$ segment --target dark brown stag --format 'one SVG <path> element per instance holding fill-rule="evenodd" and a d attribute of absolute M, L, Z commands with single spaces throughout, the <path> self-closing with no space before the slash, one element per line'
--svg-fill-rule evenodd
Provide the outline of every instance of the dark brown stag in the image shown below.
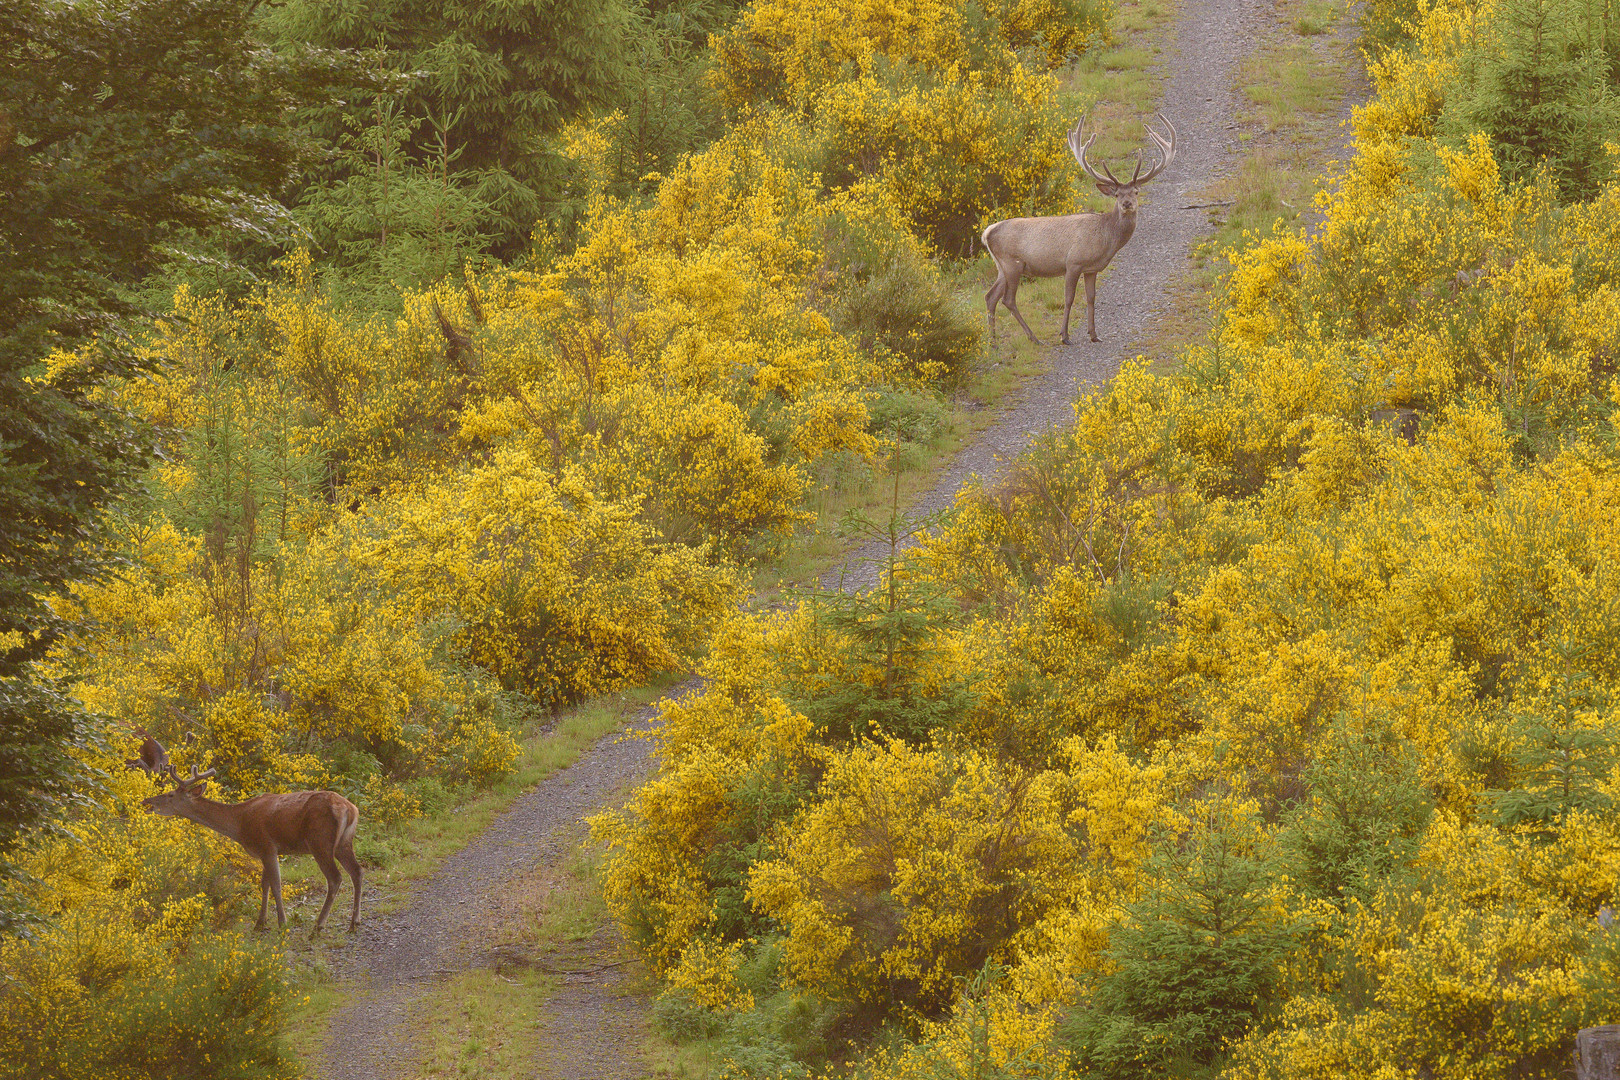
<path fill-rule="evenodd" d="M 174 789 L 145 799 L 142 803 L 154 813 L 185 818 L 219 832 L 238 843 L 262 864 L 261 906 L 256 929 L 264 929 L 269 893 L 274 893 L 278 925 L 285 926 L 279 856 L 308 853 L 315 858 L 327 881 L 327 896 L 312 931 L 318 935 L 341 886 L 340 865 L 349 872 L 355 893 L 349 930 L 358 927 L 362 882 L 361 869 L 352 849 L 360 812 L 352 802 L 331 791 L 306 791 L 260 795 L 233 805 L 207 799 L 203 793 L 208 779 L 215 776 L 213 768 L 199 775 L 194 765 L 190 778 L 180 779 L 171 764 L 166 772 L 176 785 Z"/>
<path fill-rule="evenodd" d="M 124 760 L 127 769 L 140 769 L 152 774 L 163 774 L 170 770 L 170 760 L 164 747 L 144 729 L 136 728 L 133 732 L 143 739 L 136 758 Z"/>

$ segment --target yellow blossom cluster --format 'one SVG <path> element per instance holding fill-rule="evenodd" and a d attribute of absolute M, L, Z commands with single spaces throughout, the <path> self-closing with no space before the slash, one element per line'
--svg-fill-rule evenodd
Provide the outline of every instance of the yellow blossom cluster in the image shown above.
<path fill-rule="evenodd" d="M 1056 109 L 1057 82 L 1052 72 L 1105 38 L 1111 5 L 1080 0 L 1012 0 L 974 5 L 955 0 L 837 3 L 825 0 L 754 0 L 728 32 L 715 38 L 712 80 L 725 103 L 757 112 L 761 121 L 798 144 L 822 183 L 893 207 L 936 252 L 970 255 L 980 229 L 996 218 L 1073 207 L 1075 196 L 1060 134 L 1067 125 Z"/>

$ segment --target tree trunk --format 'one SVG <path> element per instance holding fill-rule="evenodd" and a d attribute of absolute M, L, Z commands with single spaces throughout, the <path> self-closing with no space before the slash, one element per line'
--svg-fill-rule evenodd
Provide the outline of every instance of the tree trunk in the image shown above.
<path fill-rule="evenodd" d="M 1576 1034 L 1575 1069 L 1576 1080 L 1620 1080 L 1620 1023 L 1582 1029 Z"/>

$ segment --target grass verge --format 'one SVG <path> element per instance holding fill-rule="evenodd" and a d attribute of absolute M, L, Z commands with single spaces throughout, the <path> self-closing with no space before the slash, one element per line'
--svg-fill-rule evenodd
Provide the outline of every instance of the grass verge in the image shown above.
<path fill-rule="evenodd" d="M 1330 181 L 1325 175 L 1342 144 L 1341 124 L 1346 96 L 1355 92 L 1363 76 L 1355 36 L 1343 31 L 1349 14 L 1345 0 L 1277 0 L 1255 53 L 1238 68 L 1236 85 L 1242 109 L 1232 122 L 1242 154 L 1236 169 L 1205 188 L 1193 201 L 1206 205 L 1211 235 L 1195 249 L 1189 265 L 1172 280 L 1172 305 L 1132 347 L 1161 374 L 1177 371 L 1186 348 L 1207 343 L 1214 328 L 1212 302 L 1221 295 L 1232 255 L 1279 228 L 1308 228 L 1317 196 Z"/>
<path fill-rule="evenodd" d="M 1048 372 L 1061 321 L 1063 294 L 1062 279 L 1027 281 L 1019 291 L 1020 308 L 1043 344 L 1029 342 L 1006 311 L 998 319 L 998 333 L 947 404 L 943 421 L 930 439 L 903 445 L 899 501 L 905 507 L 935 487 L 944 468 L 961 448 L 997 421 L 1000 410 L 1024 385 Z M 1067 115 L 1083 115 L 1098 130 L 1097 155 L 1110 160 L 1121 160 L 1140 146 L 1143 103 L 1158 100 L 1165 71 L 1160 59 L 1170 46 L 1178 0 L 1119 0 L 1113 17 L 1109 47 L 1086 54 L 1061 73 L 1059 99 Z M 753 585 L 758 604 L 774 603 L 784 589 L 809 585 L 847 556 L 854 545 L 836 535 L 837 526 L 851 509 L 882 517 L 893 496 L 892 478 L 851 455 L 832 455 L 821 466 L 818 489 L 806 505 L 817 516 L 793 548 L 758 568 Z M 995 272 L 987 256 L 959 265 L 953 290 L 964 306 L 978 314 Z M 1093 193 L 1080 209 L 1102 209 L 1109 201 Z"/>
<path fill-rule="evenodd" d="M 572 974 L 590 974 L 625 963 L 599 884 L 600 855 L 592 849 L 570 845 L 571 854 L 559 865 L 546 865 L 510 881 L 492 901 L 489 919 L 479 931 L 495 961 L 491 967 L 464 971 L 429 989 L 413 1006 L 415 1076 L 426 1078 L 452 1076 L 466 1080 L 493 1080 L 550 1075 L 542 1066 L 568 1069 L 589 1064 L 557 1059 L 558 1049 L 548 1045 L 548 1007 L 560 992 L 561 980 Z M 621 1040 L 628 1051 L 652 1042 L 651 1027 L 632 1019 Z M 633 975 L 627 982 L 631 993 L 641 990 Z"/>
<path fill-rule="evenodd" d="M 564 711 L 553 724 L 529 734 L 524 743 L 524 755 L 514 773 L 487 789 L 471 793 L 456 805 L 399 823 L 361 827 L 367 835 L 357 849 L 367 863 L 363 916 L 399 909 L 408 902 L 411 884 L 432 874 L 450 856 L 483 831 L 497 815 L 545 779 L 574 763 L 584 751 L 606 736 L 625 729 L 634 716 L 664 694 L 677 678 L 671 675 L 635 689 L 596 698 Z M 332 954 L 348 946 L 348 934 L 331 930 L 312 941 L 306 934 L 324 898 L 325 884 L 312 860 L 299 858 L 284 864 L 284 893 L 290 899 L 285 943 L 295 995 L 287 1033 L 294 1054 L 307 1063 L 322 1055 L 331 1014 L 346 1001 L 353 988 L 333 976 Z M 347 878 L 344 892 L 335 904 L 329 927 L 338 925 L 347 902 Z"/>
<path fill-rule="evenodd" d="M 483 969 L 471 969 L 452 976 L 419 1003 L 412 1017 L 421 1056 L 416 1075 L 423 1078 L 454 1077 L 460 1080 L 511 1080 L 533 1077 L 535 1061 L 541 1051 L 540 1016 L 551 985 L 549 977 L 537 971 Z"/>

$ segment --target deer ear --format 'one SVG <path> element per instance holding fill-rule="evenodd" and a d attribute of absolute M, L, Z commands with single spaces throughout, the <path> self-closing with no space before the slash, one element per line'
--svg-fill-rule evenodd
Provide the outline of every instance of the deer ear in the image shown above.
<path fill-rule="evenodd" d="M 1120 195 L 1123 189 L 1121 186 L 1102 181 L 1097 181 L 1095 186 L 1100 193 L 1107 197 L 1116 198 Z"/>

